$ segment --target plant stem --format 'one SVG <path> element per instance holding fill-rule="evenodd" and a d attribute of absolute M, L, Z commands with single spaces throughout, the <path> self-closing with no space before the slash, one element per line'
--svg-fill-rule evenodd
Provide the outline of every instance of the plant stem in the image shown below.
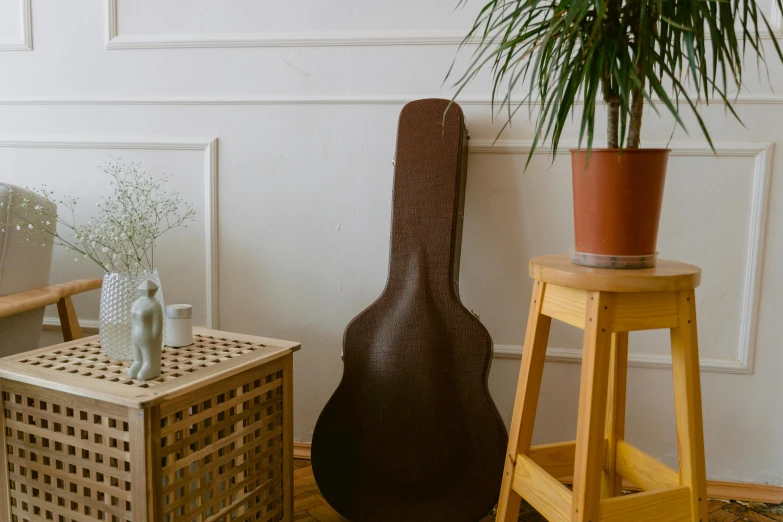
<path fill-rule="evenodd" d="M 643 97 L 644 81 L 644 76 L 641 76 L 641 68 L 637 65 L 637 74 L 640 77 L 641 85 L 632 89 L 632 104 L 630 118 L 630 126 L 627 144 L 628 149 L 638 149 L 640 144 L 640 135 L 643 113 L 644 95 Z"/>
<path fill-rule="evenodd" d="M 621 99 L 617 90 L 616 83 L 613 87 L 611 73 L 607 70 L 602 71 L 601 84 L 604 100 L 607 105 L 607 144 L 609 148 L 619 148 L 619 122 Z M 613 34 L 619 30 L 620 12 L 622 0 L 609 0 L 607 4 L 606 20 L 604 28 L 607 34 Z"/>
<path fill-rule="evenodd" d="M 641 39 L 642 30 L 641 23 L 641 17 L 639 13 L 639 8 L 638 4 L 633 17 L 634 21 L 632 27 L 633 42 L 636 49 L 635 63 L 634 68 L 635 76 L 638 78 L 639 84 L 632 87 L 632 102 L 630 114 L 630 125 L 627 143 L 628 149 L 638 149 L 640 144 L 640 136 L 643 113 L 644 98 L 643 94 L 645 86 L 645 76 L 643 47 Z"/>
<path fill-rule="evenodd" d="M 604 99 L 607 105 L 607 146 L 610 148 L 619 148 L 619 123 L 620 97 L 612 90 L 608 76 L 602 77 L 602 87 Z"/>

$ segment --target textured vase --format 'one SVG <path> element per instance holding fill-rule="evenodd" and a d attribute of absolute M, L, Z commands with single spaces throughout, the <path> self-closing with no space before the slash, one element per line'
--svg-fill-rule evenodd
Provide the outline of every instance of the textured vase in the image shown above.
<path fill-rule="evenodd" d="M 165 308 L 162 288 L 158 272 L 155 268 L 152 272 L 144 271 L 135 276 L 117 273 L 108 273 L 104 275 L 100 303 L 100 340 L 103 351 L 112 360 L 132 360 L 133 354 L 131 309 L 134 302 L 138 297 L 137 289 L 140 283 L 148 279 L 152 280 L 158 285 L 159 289 L 155 297 L 160 304 L 162 309 Z M 164 323 L 163 337 L 165 341 L 165 323 Z"/>

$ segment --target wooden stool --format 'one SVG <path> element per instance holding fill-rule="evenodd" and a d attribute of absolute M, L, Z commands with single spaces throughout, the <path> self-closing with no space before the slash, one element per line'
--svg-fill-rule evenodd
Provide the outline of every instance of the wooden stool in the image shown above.
<path fill-rule="evenodd" d="M 660 260 L 655 268 L 638 270 L 595 269 L 571 264 L 565 255 L 534 258 L 530 263 L 530 275 L 535 281 L 530 310 L 497 517 L 498 522 L 516 522 L 522 497 L 550 521 L 593 522 L 627 521 L 640 522 L 708 522 L 694 288 L 700 283 L 700 268 L 682 263 Z M 677 437 L 679 450 L 679 473 L 624 441 L 628 331 L 667 328 L 671 330 Z M 585 330 L 576 441 L 530 447 L 552 317 Z M 621 496 L 623 477 L 643 489 L 643 493 Z M 573 493 L 556 479 L 573 475 Z"/>

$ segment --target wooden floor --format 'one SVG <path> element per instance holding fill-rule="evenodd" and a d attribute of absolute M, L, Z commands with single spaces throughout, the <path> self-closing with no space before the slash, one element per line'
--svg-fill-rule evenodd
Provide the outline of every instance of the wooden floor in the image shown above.
<path fill-rule="evenodd" d="M 294 503 L 294 520 L 298 522 L 347 522 L 344 518 L 331 508 L 319 492 L 313 476 L 309 461 L 303 460 L 295 460 Z M 783 505 L 775 506 L 770 506 L 762 504 L 750 504 L 717 500 L 710 500 L 710 513 L 709 522 L 783 522 Z M 519 522 L 545 522 L 545 519 L 529 506 L 522 506 Z M 480 522 L 491 522 L 495 520 L 490 516 Z"/>
<path fill-rule="evenodd" d="M 294 483 L 294 515 L 293 520 L 299 522 L 322 522 L 345 521 L 345 519 L 332 509 L 321 495 L 315 482 L 310 465 L 310 462 L 305 460 L 295 460 Z"/>

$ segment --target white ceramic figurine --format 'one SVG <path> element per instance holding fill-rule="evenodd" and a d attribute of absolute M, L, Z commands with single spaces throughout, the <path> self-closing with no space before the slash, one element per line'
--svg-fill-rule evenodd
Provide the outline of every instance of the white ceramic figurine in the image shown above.
<path fill-rule="evenodd" d="M 145 381 L 159 376 L 161 371 L 161 355 L 163 344 L 162 334 L 163 326 L 163 312 L 161 306 L 154 297 L 159 287 L 151 280 L 146 280 L 139 285 L 138 290 L 140 297 L 133 303 L 131 311 L 132 329 L 132 340 L 134 347 L 134 361 L 128 371 L 129 376 L 134 379 Z"/>

